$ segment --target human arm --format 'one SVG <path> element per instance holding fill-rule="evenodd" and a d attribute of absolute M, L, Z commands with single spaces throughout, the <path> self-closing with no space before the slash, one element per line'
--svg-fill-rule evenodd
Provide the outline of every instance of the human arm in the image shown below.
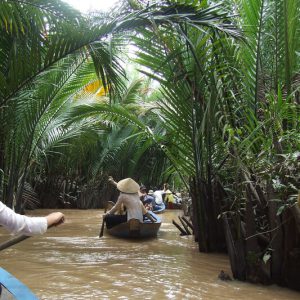
<path fill-rule="evenodd" d="M 149 212 L 150 211 L 147 211 L 146 216 L 150 219 L 153 224 L 154 222 L 155 224 L 156 220 Z"/>
<path fill-rule="evenodd" d="M 116 203 L 115 204 L 104 216 L 111 214 L 115 214 L 114 213 L 122 208 L 122 203 L 123 203 L 121 195 L 120 195 Z"/>
<path fill-rule="evenodd" d="M 143 215 L 146 215 L 148 211 L 146 209 L 142 201 L 140 201 L 142 212 Z"/>
<path fill-rule="evenodd" d="M 116 187 L 117 186 L 117 182 L 115 182 L 112 176 L 109 176 L 108 178 L 108 182 Z"/>
<path fill-rule="evenodd" d="M 141 203 L 142 211 L 143 215 L 145 215 L 150 219 L 152 223 L 155 223 L 156 221 L 151 214 L 147 211 L 142 202 L 139 203 Z"/>
<path fill-rule="evenodd" d="M 63 213 L 59 212 L 56 212 L 52 213 L 47 216 L 46 215 L 47 223 L 48 228 L 52 226 L 57 226 L 63 223 L 64 223 L 65 217 Z"/>
<path fill-rule="evenodd" d="M 52 213 L 45 217 L 30 217 L 18 214 L 8 207 L 1 202 L 0 203 L 0 223 L 3 227 L 9 231 L 14 234 L 21 233 L 29 236 L 34 235 L 42 234 L 46 232 L 48 227 L 52 225 L 59 224 L 64 221 L 64 215 L 61 213 Z"/>

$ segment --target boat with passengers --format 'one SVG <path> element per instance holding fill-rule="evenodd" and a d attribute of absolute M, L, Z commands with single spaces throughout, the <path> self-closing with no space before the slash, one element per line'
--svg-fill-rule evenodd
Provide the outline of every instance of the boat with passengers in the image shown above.
<path fill-rule="evenodd" d="M 147 216 L 144 216 L 144 219 L 142 223 L 136 219 L 132 219 L 126 222 L 115 224 L 112 227 L 109 221 L 109 216 L 105 218 L 106 231 L 111 235 L 123 238 L 146 238 L 153 237 L 157 236 L 157 234 L 161 225 L 161 218 L 151 211 L 147 212 L 152 216 L 155 221 L 156 222 L 152 222 Z"/>

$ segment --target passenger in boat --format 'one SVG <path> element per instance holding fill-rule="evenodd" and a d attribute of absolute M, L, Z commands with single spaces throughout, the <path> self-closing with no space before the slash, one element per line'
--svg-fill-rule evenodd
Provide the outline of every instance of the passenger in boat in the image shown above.
<path fill-rule="evenodd" d="M 182 197 L 180 192 L 176 192 L 178 193 L 175 193 L 174 199 L 175 197 L 175 203 L 177 204 L 181 204 L 182 202 Z"/>
<path fill-rule="evenodd" d="M 15 234 L 21 233 L 29 236 L 34 235 L 42 234 L 46 232 L 49 227 L 53 225 L 58 225 L 64 222 L 65 218 L 64 214 L 60 212 L 55 212 L 48 215 L 44 217 L 31 217 L 15 213 L 15 212 L 0 201 L 0 224 L 6 229 L 12 233 Z"/>
<path fill-rule="evenodd" d="M 155 198 L 156 203 L 157 205 L 161 205 L 164 201 L 165 202 L 166 191 L 170 188 L 169 187 L 168 183 L 164 183 L 162 189 L 158 190 L 160 189 L 155 189 L 155 191 L 153 195 Z"/>
<path fill-rule="evenodd" d="M 173 208 L 173 206 L 175 203 L 175 199 L 173 193 L 172 194 L 171 190 L 167 189 L 169 190 L 166 190 L 165 195 L 166 193 L 165 199 L 165 203 L 168 208 Z"/>
<path fill-rule="evenodd" d="M 147 210 L 153 210 L 154 201 L 155 201 L 153 196 L 153 191 L 151 190 L 148 192 L 152 191 L 152 194 L 147 193 L 147 190 L 145 186 L 141 186 L 140 189 L 140 198 L 144 205 Z"/>
<path fill-rule="evenodd" d="M 154 203 L 153 207 L 153 211 L 161 209 L 162 204 L 163 206 L 164 200 L 163 202 L 163 197 L 165 193 L 164 190 L 157 190 L 153 192 L 153 196 L 155 200 Z"/>
<path fill-rule="evenodd" d="M 136 219 L 143 223 L 143 216 L 146 215 L 153 222 L 155 222 L 154 218 L 147 211 L 139 197 L 139 193 L 140 187 L 132 178 L 127 178 L 122 180 L 117 183 L 110 177 L 108 181 L 115 185 L 120 192 L 118 199 L 114 206 L 103 216 L 106 222 L 107 228 L 110 228 L 118 224 L 126 222 L 132 219 Z M 126 207 L 126 215 L 114 215 L 114 213 L 118 211 L 122 204 Z"/>
<path fill-rule="evenodd" d="M 141 185 L 140 188 L 139 193 L 140 199 L 143 203 L 144 201 L 144 200 L 147 195 L 147 190 L 145 186 L 143 185 Z"/>
<path fill-rule="evenodd" d="M 169 190 L 169 184 L 168 183 L 164 183 L 163 186 L 163 191 L 162 196 L 164 203 L 165 201 L 166 191 Z"/>
<path fill-rule="evenodd" d="M 156 205 L 157 205 L 155 199 L 154 192 L 153 190 L 149 190 L 148 192 L 148 196 L 151 197 L 151 202 L 152 200 L 151 205 L 151 210 L 153 211 Z"/>

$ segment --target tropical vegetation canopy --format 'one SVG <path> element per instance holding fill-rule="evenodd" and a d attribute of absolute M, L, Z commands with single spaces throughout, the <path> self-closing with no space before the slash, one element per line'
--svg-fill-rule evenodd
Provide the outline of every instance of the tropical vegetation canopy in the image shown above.
<path fill-rule="evenodd" d="M 32 207 L 46 207 L 69 206 L 79 208 L 100 208 L 115 193 L 106 185 L 109 174 L 118 180 L 129 176 L 149 187 L 159 187 L 164 181 L 185 191 L 192 199 L 195 238 L 201 252 L 228 250 L 234 278 L 266 283 L 274 282 L 299 289 L 300 239 L 300 208 L 297 204 L 299 185 L 300 150 L 299 117 L 300 91 L 300 0 L 224 0 L 122 1 L 112 12 L 83 15 L 62 1 L 32 1 L 0 0 L 0 200 L 19 211 Z"/>

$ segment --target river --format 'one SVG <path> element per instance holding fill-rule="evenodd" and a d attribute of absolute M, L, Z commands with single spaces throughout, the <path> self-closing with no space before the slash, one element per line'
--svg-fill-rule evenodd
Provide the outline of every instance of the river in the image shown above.
<path fill-rule="evenodd" d="M 103 210 L 64 210 L 66 217 L 66 223 L 61 226 L 49 229 L 47 233 L 42 236 L 32 237 L 7 249 L 1 251 L 1 266 L 24 283 L 41 299 L 49 300 L 114 299 L 217 299 L 227 300 L 232 299 L 279 300 L 290 299 L 300 299 L 300 293 L 276 286 L 264 286 L 235 281 L 222 281 L 217 277 L 221 269 L 230 274 L 228 256 L 219 254 L 207 254 L 199 253 L 197 245 L 191 236 L 180 237 L 178 229 L 172 224 L 172 218 L 178 221 L 177 216 L 183 212 L 176 210 L 170 210 L 161 215 L 163 222 L 157 238 L 140 241 L 119 239 L 105 234 L 102 238 L 98 238 Z M 0 242 L 5 241 L 10 236 L 0 227 Z M 38 216 L 48 214 L 50 210 L 35 210 L 30 214 Z"/>

